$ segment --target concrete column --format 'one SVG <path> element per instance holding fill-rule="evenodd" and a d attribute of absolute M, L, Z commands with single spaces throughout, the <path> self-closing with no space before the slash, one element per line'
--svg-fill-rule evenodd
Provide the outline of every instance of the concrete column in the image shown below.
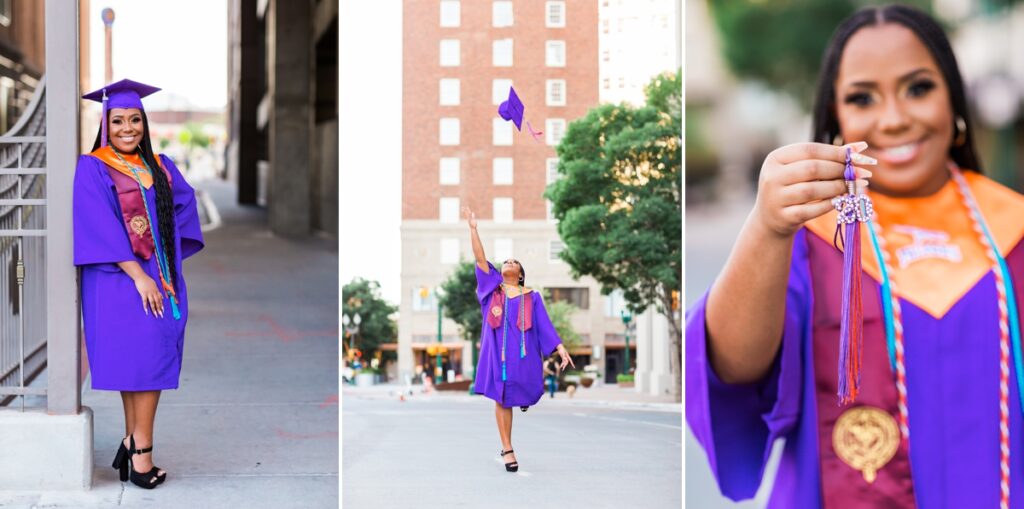
<path fill-rule="evenodd" d="M 634 377 L 635 383 L 635 388 L 637 392 L 646 393 L 650 392 L 650 378 L 652 366 L 651 351 L 652 353 L 652 326 L 651 322 L 653 313 L 651 309 L 647 309 L 635 318 L 636 324 L 636 360 L 637 366 Z"/>
<path fill-rule="evenodd" d="M 270 227 L 274 233 L 286 236 L 304 236 L 310 234 L 311 224 L 310 194 L 313 157 L 312 144 L 314 139 L 313 114 L 313 42 L 311 36 L 313 28 L 313 0 L 300 0 L 292 2 L 269 0 L 266 17 L 268 85 L 270 98 L 268 140 L 269 144 L 270 174 L 268 180 L 268 211 Z"/>
<path fill-rule="evenodd" d="M 652 349 L 651 353 L 652 365 L 650 380 L 650 394 L 665 395 L 671 394 L 672 384 L 672 378 L 670 368 L 670 336 L 668 319 L 659 313 L 652 312 Z"/>
<path fill-rule="evenodd" d="M 261 136 L 257 120 L 257 112 L 260 101 L 265 92 L 264 79 L 266 64 L 264 50 L 264 34 L 261 29 L 256 0 L 232 0 L 230 5 L 232 25 L 231 67 L 229 71 L 229 88 L 233 91 L 230 100 L 230 139 L 228 162 L 228 178 L 238 184 L 238 203 L 253 205 L 258 203 L 258 175 L 257 164 L 266 154 L 265 140 Z"/>
<path fill-rule="evenodd" d="M 23 412 L 11 409 L 0 409 L 0 448 L 5 459 L 0 462 L 0 490 L 89 489 L 92 483 L 92 412 L 80 405 L 80 309 L 78 300 L 77 275 L 72 259 L 72 196 L 74 169 L 79 152 L 79 3 L 60 0 L 45 0 L 46 106 L 46 198 L 46 265 L 47 389 L 47 408 Z"/>

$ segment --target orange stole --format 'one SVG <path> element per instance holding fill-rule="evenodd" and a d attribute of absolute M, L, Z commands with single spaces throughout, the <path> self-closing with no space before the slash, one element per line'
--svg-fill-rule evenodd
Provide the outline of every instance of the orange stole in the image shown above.
<path fill-rule="evenodd" d="M 895 282 L 899 295 L 939 319 L 990 271 L 992 266 L 979 240 L 954 182 L 950 181 L 932 196 L 916 198 L 896 198 L 869 192 L 876 214 L 876 220 L 881 227 L 893 272 L 889 275 Z M 1024 197 L 1017 193 L 975 172 L 965 170 L 964 175 L 974 195 L 986 223 L 1001 253 L 1005 257 L 1024 235 Z M 831 245 L 834 236 L 836 212 L 832 211 L 805 224 L 808 230 Z M 862 227 L 862 268 L 876 281 L 881 281 L 878 264 L 867 229 Z M 952 259 L 957 251 L 960 260 Z M 904 264 L 899 263 L 902 255 Z"/>
<path fill-rule="evenodd" d="M 131 170 L 125 167 L 124 163 L 120 160 L 110 145 L 108 145 L 91 152 L 90 154 L 105 163 L 108 167 L 126 175 L 134 180 L 135 176 Z M 146 166 L 141 157 L 136 153 L 130 154 L 121 154 L 122 158 L 133 166 L 145 170 Z M 147 171 L 138 171 L 139 178 L 144 188 L 149 189 L 152 185 L 152 177 Z M 156 157 L 157 164 L 164 172 L 170 183 L 171 175 L 163 166 L 160 158 Z"/>

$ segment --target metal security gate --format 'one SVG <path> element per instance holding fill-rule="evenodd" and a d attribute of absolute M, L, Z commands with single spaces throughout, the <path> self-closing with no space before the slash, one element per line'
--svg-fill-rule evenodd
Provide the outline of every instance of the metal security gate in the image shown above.
<path fill-rule="evenodd" d="M 20 395 L 21 409 L 25 409 L 25 395 L 46 395 L 44 387 L 25 387 L 46 367 L 46 212 L 46 147 L 45 96 L 46 82 L 45 77 L 40 83 L 26 110 L 15 126 L 0 139 L 0 406 L 7 405 Z"/>

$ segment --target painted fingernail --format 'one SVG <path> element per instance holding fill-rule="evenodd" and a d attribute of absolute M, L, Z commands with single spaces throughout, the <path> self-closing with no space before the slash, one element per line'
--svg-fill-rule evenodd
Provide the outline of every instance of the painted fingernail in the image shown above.
<path fill-rule="evenodd" d="M 851 160 L 855 163 L 859 164 L 872 165 L 877 165 L 877 160 L 868 156 L 862 154 L 856 153 L 851 154 Z"/>
<path fill-rule="evenodd" d="M 868 146 L 867 142 L 860 141 L 852 143 L 846 145 L 851 148 L 853 152 L 861 152 L 867 148 Z"/>
<path fill-rule="evenodd" d="M 869 170 L 862 168 L 856 168 L 858 176 L 866 178 L 872 177 L 874 173 Z"/>

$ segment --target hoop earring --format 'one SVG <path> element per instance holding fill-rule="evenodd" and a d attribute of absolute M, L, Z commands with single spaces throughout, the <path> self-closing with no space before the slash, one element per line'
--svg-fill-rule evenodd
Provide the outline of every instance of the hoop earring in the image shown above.
<path fill-rule="evenodd" d="M 836 146 L 841 146 L 845 144 L 843 136 L 841 134 L 837 133 L 834 137 L 832 141 L 832 144 Z"/>
<path fill-rule="evenodd" d="M 954 146 L 959 147 L 964 145 L 967 140 L 967 128 L 965 119 L 961 116 L 957 115 L 954 125 L 954 131 L 955 135 L 954 140 Z"/>

